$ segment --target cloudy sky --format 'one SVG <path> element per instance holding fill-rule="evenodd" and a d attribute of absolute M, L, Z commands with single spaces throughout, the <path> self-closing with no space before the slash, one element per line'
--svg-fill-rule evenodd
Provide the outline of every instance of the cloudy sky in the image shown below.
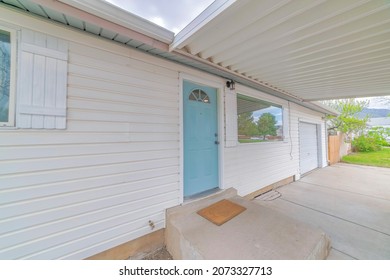
<path fill-rule="evenodd" d="M 105 0 L 128 11 L 151 21 L 167 29 L 177 33 L 181 30 L 197 16 L 211 4 L 215 0 Z"/>
<path fill-rule="evenodd" d="M 380 96 L 382 97 L 377 97 L 363 98 L 360 100 L 368 100 L 369 102 L 369 108 L 389 109 L 390 109 L 390 96 Z"/>

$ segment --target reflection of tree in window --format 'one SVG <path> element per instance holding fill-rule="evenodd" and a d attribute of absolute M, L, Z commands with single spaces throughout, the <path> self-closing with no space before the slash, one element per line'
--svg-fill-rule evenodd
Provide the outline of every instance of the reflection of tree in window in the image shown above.
<path fill-rule="evenodd" d="M 10 37 L 9 33 L 0 30 L 0 122 L 8 122 L 9 106 L 9 101 L 10 79 Z"/>
<path fill-rule="evenodd" d="M 270 113 L 265 113 L 261 115 L 257 122 L 257 125 L 259 136 L 262 136 L 264 141 L 266 138 L 266 136 L 277 136 L 277 133 L 276 120 L 275 116 Z"/>
<path fill-rule="evenodd" d="M 243 113 L 238 115 L 238 134 L 241 135 L 254 136 L 258 134 L 256 124 L 255 125 L 253 114 L 250 112 L 246 112 L 248 113 Z"/>
<path fill-rule="evenodd" d="M 268 102 L 244 95 L 238 94 L 237 96 L 238 128 L 238 138 L 239 142 L 244 143 L 271 141 L 279 141 L 283 139 L 283 120 L 282 107 Z"/>

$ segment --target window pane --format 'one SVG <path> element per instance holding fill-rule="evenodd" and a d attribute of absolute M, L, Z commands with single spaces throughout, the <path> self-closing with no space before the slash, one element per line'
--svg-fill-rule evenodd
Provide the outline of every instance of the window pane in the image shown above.
<path fill-rule="evenodd" d="M 10 84 L 10 33 L 0 30 L 0 122 L 8 122 L 9 114 L 9 106 Z"/>
<path fill-rule="evenodd" d="M 283 111 L 281 106 L 257 99 L 238 94 L 237 99 L 238 125 L 238 140 L 242 143 L 260 142 L 273 141 L 279 141 L 283 140 Z"/>
<path fill-rule="evenodd" d="M 204 91 L 199 89 L 196 89 L 192 91 L 189 96 L 189 100 L 201 102 L 206 103 L 210 103 L 209 97 Z"/>

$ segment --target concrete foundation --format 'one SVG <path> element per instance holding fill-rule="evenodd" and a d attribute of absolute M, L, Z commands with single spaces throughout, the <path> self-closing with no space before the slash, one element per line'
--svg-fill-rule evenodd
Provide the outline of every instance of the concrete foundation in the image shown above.
<path fill-rule="evenodd" d="M 140 259 L 149 253 L 154 251 L 164 246 L 164 228 L 131 241 L 105 251 L 90 257 L 86 260 L 115 260 L 136 259 Z"/>
<path fill-rule="evenodd" d="M 326 259 L 330 249 L 330 240 L 321 229 L 313 227 L 273 210 L 238 196 L 234 189 L 230 189 L 185 205 L 168 209 L 165 236 L 166 247 L 174 259 L 268 259 L 290 260 L 295 259 L 301 260 L 308 259 Z M 220 226 L 215 225 L 197 214 L 197 211 L 224 198 L 228 199 L 247 208 L 247 210 Z"/>
<path fill-rule="evenodd" d="M 291 183 L 295 181 L 294 175 L 289 177 L 284 179 L 267 186 L 249 194 L 244 197 L 244 198 L 249 200 L 253 199 L 258 196 L 264 194 L 268 192 L 276 189 L 280 187 Z"/>

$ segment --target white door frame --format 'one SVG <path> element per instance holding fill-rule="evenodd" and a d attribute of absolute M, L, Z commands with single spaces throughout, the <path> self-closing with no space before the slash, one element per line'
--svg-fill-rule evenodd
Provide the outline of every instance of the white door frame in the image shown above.
<path fill-rule="evenodd" d="M 208 78 L 193 75 L 185 73 L 179 72 L 179 111 L 180 121 L 179 119 L 180 127 L 180 164 L 179 171 L 180 201 L 181 205 L 184 201 L 184 114 L 183 85 L 183 81 L 186 80 L 192 83 L 203 85 L 217 89 L 217 114 L 218 136 L 219 134 L 218 140 L 220 144 L 218 146 L 218 156 L 219 188 L 223 190 L 223 175 L 224 145 L 225 141 L 224 130 L 224 87 L 224 83 L 221 81 L 212 80 Z"/>

